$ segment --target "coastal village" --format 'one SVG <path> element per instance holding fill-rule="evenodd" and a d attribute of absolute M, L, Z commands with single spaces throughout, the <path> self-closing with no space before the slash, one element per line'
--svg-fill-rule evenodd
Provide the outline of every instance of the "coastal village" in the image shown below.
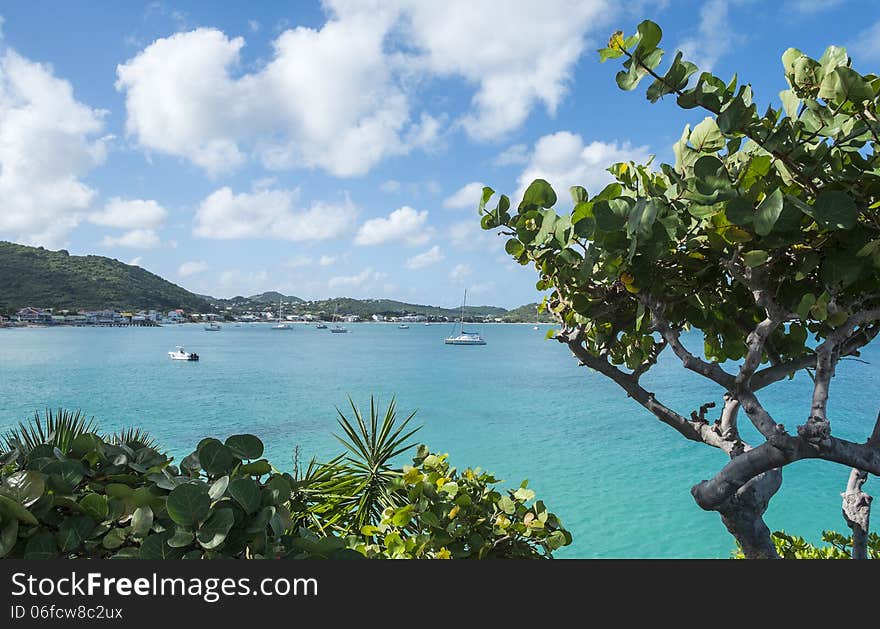
<path fill-rule="evenodd" d="M 90 310 L 73 310 L 32 307 L 28 306 L 18 310 L 10 316 L 0 315 L 0 327 L 54 326 L 145 327 L 189 323 L 226 322 L 255 323 L 282 320 L 289 322 L 317 322 L 331 319 L 325 315 L 311 313 L 279 315 L 278 309 L 269 306 L 247 310 L 243 312 L 205 313 L 186 312 L 182 308 L 167 311 L 147 310 L 118 310 L 112 309 Z M 374 314 L 367 318 L 352 314 L 339 314 L 335 320 L 339 322 L 350 323 L 362 321 L 404 323 L 418 323 L 425 322 L 440 323 L 459 320 L 443 316 L 430 316 L 423 314 L 410 314 L 390 315 Z M 476 317 L 479 322 L 486 323 L 503 322 L 500 317 Z"/>

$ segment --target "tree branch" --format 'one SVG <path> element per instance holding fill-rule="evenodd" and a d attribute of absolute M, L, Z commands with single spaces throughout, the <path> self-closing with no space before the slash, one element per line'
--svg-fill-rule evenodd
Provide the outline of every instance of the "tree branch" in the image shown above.
<path fill-rule="evenodd" d="M 872 496 L 862 491 L 862 487 L 867 480 L 868 475 L 866 471 L 856 468 L 852 468 L 846 489 L 842 494 L 842 511 L 844 519 L 853 533 L 852 559 L 868 559 L 868 554 L 867 546 Z M 868 445 L 880 446 L 880 414 L 879 412 L 872 433 L 867 442 Z"/>
<path fill-rule="evenodd" d="M 612 365 L 606 358 L 593 355 L 581 344 L 581 330 L 576 329 L 560 332 L 556 337 L 559 342 L 566 344 L 581 364 L 595 370 L 615 382 L 633 399 L 654 415 L 657 419 L 673 428 L 687 439 L 703 443 L 721 449 L 730 454 L 735 444 L 725 441 L 717 430 L 706 421 L 691 421 L 658 401 L 653 394 L 640 385 L 637 378 Z"/>

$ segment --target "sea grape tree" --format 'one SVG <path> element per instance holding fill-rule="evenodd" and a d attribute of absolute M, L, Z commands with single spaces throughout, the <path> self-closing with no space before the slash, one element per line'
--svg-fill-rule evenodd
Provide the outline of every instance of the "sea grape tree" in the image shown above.
<path fill-rule="evenodd" d="M 802 459 L 819 459 L 853 468 L 842 508 L 854 535 L 853 557 L 865 556 L 870 498 L 861 491 L 867 473 L 880 474 L 880 425 L 861 443 L 839 438 L 834 428 L 848 418 L 828 416 L 827 405 L 837 364 L 870 343 L 880 331 L 880 129 L 877 117 L 880 76 L 858 73 L 843 47 L 830 47 L 818 61 L 791 47 L 781 57 L 787 88 L 779 94 L 781 105 L 759 110 L 750 85 L 701 72 L 679 52 L 662 72 L 661 28 L 646 20 L 630 38 L 616 32 L 600 54 L 601 60 L 620 59 L 624 65 L 615 78 L 620 89 L 633 90 L 646 79 L 649 102 L 668 101 L 699 114 L 674 145 L 674 164 L 617 163 L 609 168 L 616 181 L 592 195 L 579 185 L 571 188 L 572 210 L 556 211 L 557 194 L 545 180 L 532 181 L 515 209 L 504 194 L 491 209 L 492 188 L 484 188 L 480 210 L 483 228 L 508 236 L 505 250 L 521 264 L 533 264 L 540 275 L 536 288 L 550 293 L 546 304 L 563 325 L 555 335 L 582 364 L 613 380 L 634 400 L 685 438 L 723 450 L 731 459 L 713 478 L 694 484 L 691 494 L 702 509 L 717 511 L 748 557 L 778 557 L 762 515 L 781 483 L 783 467 Z M 669 407 L 641 381 L 667 349 L 689 370 L 717 385 L 718 400 L 695 400 L 692 414 Z M 761 402 L 762 389 L 784 383 L 798 372 L 808 372 L 813 380 L 811 396 L 791 405 L 785 417 L 773 416 Z M 687 329 L 702 331 L 703 352 L 687 348 L 682 336 Z M 761 436 L 747 444 L 738 429 L 744 414 Z M 715 401 L 721 402 L 717 419 L 706 418 Z"/>

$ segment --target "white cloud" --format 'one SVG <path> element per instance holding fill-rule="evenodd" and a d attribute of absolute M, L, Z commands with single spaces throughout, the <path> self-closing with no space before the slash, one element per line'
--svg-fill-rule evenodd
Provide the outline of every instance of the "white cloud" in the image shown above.
<path fill-rule="evenodd" d="M 183 278 L 202 273 L 209 269 L 209 265 L 204 261 L 189 261 L 180 265 L 177 272 L 178 276 Z"/>
<path fill-rule="evenodd" d="M 272 289 L 268 272 L 265 269 L 256 271 L 245 271 L 238 269 L 232 269 L 221 272 L 218 278 L 221 294 L 228 295 L 252 295 L 267 291 Z"/>
<path fill-rule="evenodd" d="M 701 71 L 711 72 L 717 62 L 734 48 L 736 44 L 742 41 L 742 36 L 732 29 L 729 11 L 731 4 L 741 3 L 745 0 L 707 0 L 700 9 L 700 19 L 695 35 L 682 41 L 678 48 L 683 52 L 685 59 L 694 62 Z"/>
<path fill-rule="evenodd" d="M 398 180 L 390 179 L 383 182 L 380 186 L 380 191 L 388 193 L 394 193 L 399 191 L 401 187 L 401 184 Z"/>
<path fill-rule="evenodd" d="M 859 34 L 850 46 L 851 51 L 854 57 L 857 66 L 866 61 L 876 61 L 880 60 L 880 21 L 878 21 Z"/>
<path fill-rule="evenodd" d="M 348 276 L 339 276 L 333 277 L 329 280 L 328 285 L 330 289 L 349 288 L 361 288 L 368 282 L 372 280 L 377 280 L 383 278 L 384 274 L 376 272 L 369 266 L 357 274 Z"/>
<path fill-rule="evenodd" d="M 88 107 L 75 99 L 71 83 L 55 76 L 51 66 L 32 62 L 8 48 L 0 49 L 0 197 L 2 204 L 0 215 L 0 233 L 16 241 L 37 245 L 61 246 L 68 234 L 81 220 L 83 211 L 89 208 L 97 193 L 81 179 L 92 169 L 104 162 L 108 137 L 99 137 L 104 129 L 104 111 Z"/>
<path fill-rule="evenodd" d="M 283 266 L 290 269 L 301 268 L 310 266 L 314 264 L 314 260 L 310 256 L 304 255 L 298 255 L 293 258 L 288 260 L 283 263 Z"/>
<path fill-rule="evenodd" d="M 230 38 L 218 29 L 202 28 L 156 40 L 132 59 L 117 67 L 117 89 L 126 94 L 127 130 L 143 148 L 183 157 L 213 174 L 235 170 L 251 152 L 269 168 L 319 167 L 337 176 L 361 175 L 386 156 L 406 153 L 415 145 L 434 138 L 437 123 L 430 115 L 417 122 L 410 120 L 409 100 L 393 78 L 382 44 L 393 17 L 384 11 L 356 11 L 328 21 L 319 29 L 300 27 L 282 32 L 273 43 L 273 58 L 256 72 L 240 74 L 242 37 Z"/>
<path fill-rule="evenodd" d="M 248 19 L 248 26 L 250 30 L 250 31 L 255 33 L 259 31 L 261 26 L 259 21 L 254 19 L 250 19 L 249 21 Z"/>
<path fill-rule="evenodd" d="M 369 3 L 329 0 L 323 3 L 327 19 L 320 27 L 286 28 L 274 39 L 272 57 L 254 69 L 244 68 L 241 53 L 246 41 L 213 28 L 201 28 L 158 39 L 117 68 L 116 88 L 126 96 L 126 131 L 143 149 L 184 158 L 213 175 L 234 170 L 253 156 L 271 169 L 318 168 L 340 177 L 364 174 L 386 157 L 406 154 L 417 148 L 429 151 L 441 147 L 447 113 L 416 110 L 420 91 L 435 78 L 463 81 L 474 90 L 470 110 L 454 124 L 478 139 L 495 139 L 519 127 L 535 107 L 542 104 L 552 116 L 568 90 L 575 64 L 586 49 L 590 30 L 605 27 L 616 11 L 610 0 L 509 0 L 500 12 L 496 2 L 463 0 L 440 3 L 393 0 Z"/>
<path fill-rule="evenodd" d="M 423 268 L 432 265 L 441 261 L 445 258 L 440 249 L 439 246 L 435 245 L 430 249 L 420 254 L 410 257 L 406 262 L 407 267 L 414 270 Z"/>
<path fill-rule="evenodd" d="M 614 163 L 624 161 L 645 162 L 649 156 L 647 146 L 634 147 L 627 143 L 593 141 L 589 144 L 585 144 L 582 136 L 566 131 L 563 131 L 541 137 L 536 143 L 528 164 L 518 179 L 519 189 L 513 204 L 517 203 L 527 186 L 536 178 L 542 178 L 548 181 L 556 192 L 558 197 L 565 202 L 569 201 L 568 191 L 571 186 L 578 185 L 584 186 L 592 196 L 614 179 L 606 169 Z"/>
<path fill-rule="evenodd" d="M 459 264 L 454 267 L 450 273 L 450 278 L 455 281 L 462 280 L 468 276 L 472 274 L 472 270 L 469 264 Z"/>
<path fill-rule="evenodd" d="M 471 209 L 476 210 L 480 201 L 484 184 L 481 182 L 470 182 L 462 187 L 452 195 L 446 198 L 443 202 L 444 207 L 450 209 Z"/>
<path fill-rule="evenodd" d="M 477 217 L 451 224 L 448 229 L 449 238 L 452 245 L 460 249 L 475 250 L 488 248 L 494 237 L 492 232 L 487 232 L 481 228 Z"/>
<path fill-rule="evenodd" d="M 493 165 L 501 167 L 503 166 L 525 164 L 528 160 L 528 146 L 525 144 L 516 144 L 509 147 L 495 158 L 492 162 Z"/>
<path fill-rule="evenodd" d="M 420 212 L 408 206 L 404 206 L 393 211 L 386 217 L 380 217 L 366 220 L 360 228 L 355 239 L 355 244 L 368 246 L 396 242 L 401 242 L 411 245 L 417 245 L 425 243 L 430 237 L 430 233 L 426 226 L 429 211 L 425 210 Z"/>
<path fill-rule="evenodd" d="M 613 15 L 613 4 L 604 0 L 508 0 L 500 11 L 497 2 L 465 0 L 449 0 L 445 2 L 400 2 L 406 8 L 408 20 L 406 31 L 414 44 L 422 53 L 418 61 L 423 67 L 440 76 L 460 76 L 477 88 L 472 100 L 473 111 L 463 118 L 462 125 L 472 137 L 482 139 L 496 138 L 520 126 L 537 103 L 542 103 L 552 116 L 566 92 L 575 63 L 586 48 L 585 33 Z"/>
<path fill-rule="evenodd" d="M 194 232 L 197 236 L 215 239 L 267 238 L 294 241 L 323 240 L 338 237 L 350 229 L 357 214 L 357 210 L 348 197 L 341 203 L 314 202 L 307 210 L 294 209 L 299 195 L 298 189 L 263 189 L 248 193 L 235 194 L 229 187 L 222 187 L 203 200 L 196 213 Z"/>
<path fill-rule="evenodd" d="M 328 255 L 322 255 L 319 260 L 319 266 L 328 266 L 332 265 L 337 261 L 337 257 Z"/>
<path fill-rule="evenodd" d="M 784 9 L 793 11 L 804 14 L 814 14 L 835 8 L 843 3 L 843 0 L 788 0 L 784 5 Z"/>
<path fill-rule="evenodd" d="M 136 256 L 127 263 L 131 266 L 141 266 L 142 262 L 142 256 Z"/>
<path fill-rule="evenodd" d="M 154 200 L 132 199 L 128 200 L 115 197 L 109 200 L 101 211 L 90 214 L 88 220 L 95 224 L 110 227 L 128 229 L 155 229 L 161 227 L 167 216 L 167 211 Z"/>
<path fill-rule="evenodd" d="M 155 230 L 151 229 L 135 229 L 126 232 L 118 236 L 105 236 L 100 243 L 104 247 L 119 247 L 148 249 L 158 247 L 160 243 L 159 237 Z"/>

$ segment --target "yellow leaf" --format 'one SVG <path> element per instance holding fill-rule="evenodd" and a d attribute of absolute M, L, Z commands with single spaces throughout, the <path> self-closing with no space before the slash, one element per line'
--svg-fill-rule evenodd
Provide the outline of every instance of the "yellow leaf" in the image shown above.
<path fill-rule="evenodd" d="M 447 560 L 452 558 L 451 552 L 443 546 L 435 555 L 435 559 Z"/>
<path fill-rule="evenodd" d="M 451 509 L 447 517 L 451 520 L 455 518 L 461 508 L 457 505 Z"/>
<path fill-rule="evenodd" d="M 608 44 L 608 48 L 616 48 L 622 50 L 625 48 L 624 43 L 623 30 L 619 30 L 614 32 L 610 38 Z"/>

